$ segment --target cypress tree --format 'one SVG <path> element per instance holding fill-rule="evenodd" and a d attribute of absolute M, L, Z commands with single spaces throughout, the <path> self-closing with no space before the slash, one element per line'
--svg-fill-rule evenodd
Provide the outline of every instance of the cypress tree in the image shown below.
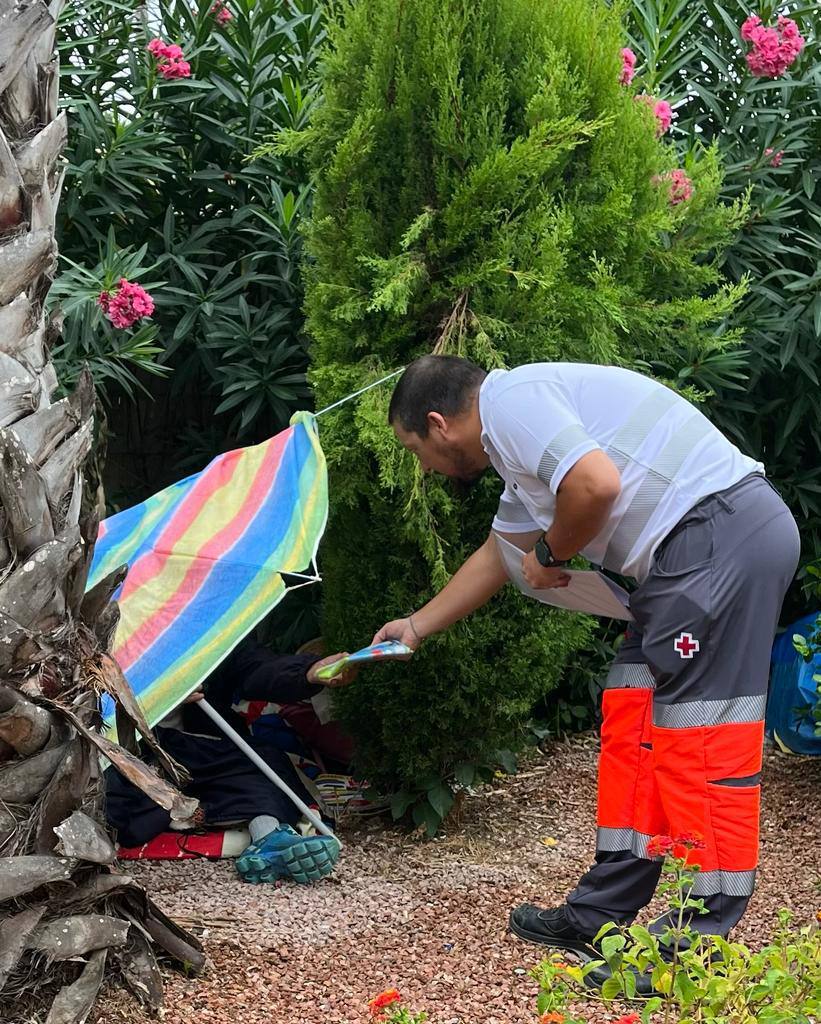
<path fill-rule="evenodd" d="M 693 187 L 686 200 L 670 185 L 677 154 L 658 135 L 653 109 L 620 83 L 623 32 L 617 12 L 599 0 L 340 0 L 333 7 L 322 70 L 321 97 L 307 129 L 283 138 L 283 148 L 304 151 L 316 177 L 316 197 L 307 237 L 306 308 L 318 405 L 324 405 L 427 351 L 464 355 L 489 368 L 540 360 L 576 360 L 637 366 L 665 364 L 677 351 L 705 352 L 736 341 L 730 333 L 717 343 L 717 330 L 744 290 L 722 282 L 716 260 L 743 217 L 743 202 L 727 208 L 716 201 L 722 172 L 714 149 L 693 149 L 682 169 Z M 366 672 L 338 699 L 342 717 L 357 737 L 361 767 L 377 790 L 395 792 L 394 813 L 413 807 L 414 820 L 432 831 L 452 800 L 451 779 L 465 785 L 488 774 L 521 740 L 532 704 L 556 685 L 569 659 L 591 639 L 590 619 L 550 611 L 506 589 L 485 610 L 424 645 L 409 663 Z M 321 432 L 331 471 L 332 514 L 322 553 L 325 634 L 331 649 L 365 643 L 385 620 L 411 611 L 436 591 L 486 535 L 501 485 L 489 476 L 466 495 L 445 481 L 423 477 L 413 459 L 398 447 L 385 420 L 390 388 L 382 387 L 328 415 Z"/>

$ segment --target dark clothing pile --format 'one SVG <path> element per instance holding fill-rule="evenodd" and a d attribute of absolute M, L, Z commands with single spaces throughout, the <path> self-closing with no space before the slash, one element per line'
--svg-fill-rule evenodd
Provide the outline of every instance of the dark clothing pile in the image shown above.
<path fill-rule="evenodd" d="M 315 655 L 300 654 L 288 655 L 277 654 L 255 640 L 246 640 L 239 644 L 206 680 L 202 688 L 206 698 L 218 713 L 247 741 L 251 735 L 244 717 L 232 709 L 232 705 L 247 700 L 289 704 L 310 700 L 321 688 L 307 681 L 307 672 L 319 658 Z M 195 703 L 182 704 L 182 730 L 187 733 L 223 737 L 221 730 Z"/>
<path fill-rule="evenodd" d="M 191 774 L 191 779 L 183 791 L 200 802 L 206 826 L 223 827 L 247 822 L 259 815 L 269 815 L 293 826 L 300 816 L 294 804 L 227 738 L 195 702 L 182 705 L 175 729 L 159 725 L 155 731 L 160 745 Z M 232 703 L 248 699 L 290 704 L 309 700 L 319 688 L 307 682 L 306 673 L 318 658 L 313 655 L 277 655 L 256 641 L 248 640 L 239 645 L 203 684 L 205 698 L 306 804 L 312 802 L 285 751 L 252 736 L 244 718 L 232 709 Z M 123 846 L 141 846 L 170 828 L 170 815 L 112 767 L 105 772 L 108 821 Z"/>

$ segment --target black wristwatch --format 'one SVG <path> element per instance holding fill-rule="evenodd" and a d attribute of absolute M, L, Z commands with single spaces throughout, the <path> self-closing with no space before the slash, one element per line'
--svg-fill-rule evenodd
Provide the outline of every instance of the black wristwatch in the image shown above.
<path fill-rule="evenodd" d="M 535 556 L 540 565 L 546 568 L 555 567 L 564 567 L 568 562 L 555 558 L 546 540 L 546 534 L 542 534 L 536 543 L 534 549 Z"/>

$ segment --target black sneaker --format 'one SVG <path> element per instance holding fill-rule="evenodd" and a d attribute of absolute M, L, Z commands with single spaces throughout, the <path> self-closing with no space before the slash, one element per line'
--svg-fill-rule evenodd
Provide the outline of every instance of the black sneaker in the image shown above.
<path fill-rule="evenodd" d="M 519 937 L 527 941 L 574 952 L 588 959 L 599 956 L 592 944 L 593 936 L 581 933 L 568 922 L 563 907 L 544 910 L 530 904 L 523 904 L 511 911 L 509 921 L 510 930 Z"/>

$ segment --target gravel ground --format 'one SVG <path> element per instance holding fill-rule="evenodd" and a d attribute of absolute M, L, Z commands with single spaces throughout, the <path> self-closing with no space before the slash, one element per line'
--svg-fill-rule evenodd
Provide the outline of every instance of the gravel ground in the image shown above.
<path fill-rule="evenodd" d="M 165 1024 L 359 1024 L 367 1019 L 366 1000 L 387 987 L 398 987 L 408 1004 L 429 1012 L 431 1024 L 534 1024 L 537 987 L 527 972 L 540 961 L 543 952 L 505 933 L 509 907 L 526 900 L 554 906 L 591 862 L 594 837 L 596 739 L 590 735 L 555 744 L 529 762 L 519 774 L 468 798 L 443 836 L 430 844 L 371 820 L 340 831 L 345 847 L 336 875 L 313 886 L 253 886 L 237 881 L 231 862 L 188 861 L 130 865 L 128 870 L 149 889 L 164 910 L 196 931 L 204 940 L 211 961 L 206 975 L 190 980 L 170 970 L 166 974 Z M 813 919 L 821 902 L 821 812 L 821 761 L 770 753 L 766 755 L 760 880 L 752 905 L 734 936 L 757 946 L 774 927 L 777 908 L 788 905 L 801 925 Z M 150 1020 L 125 993 L 109 992 L 90 1024 L 146 1024 Z M 619 1014 L 587 1009 L 590 1024 L 608 1021 Z"/>

